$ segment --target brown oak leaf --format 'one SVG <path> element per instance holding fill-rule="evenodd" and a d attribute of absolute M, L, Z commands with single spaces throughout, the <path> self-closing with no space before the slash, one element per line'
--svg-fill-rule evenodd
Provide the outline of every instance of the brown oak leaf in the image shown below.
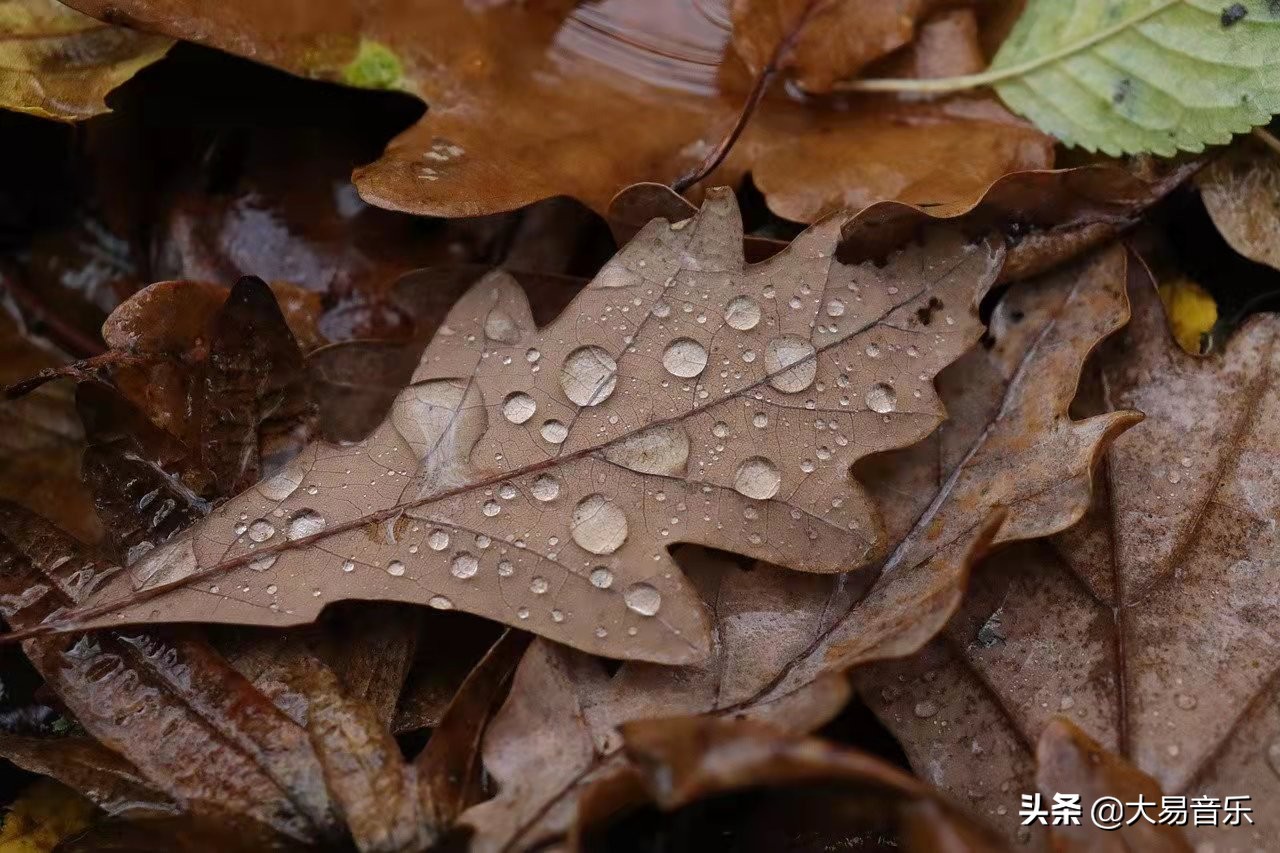
<path fill-rule="evenodd" d="M 187 0 L 73 0 L 72 5 L 97 17 L 219 48 L 302 75 L 411 92 L 429 104 L 424 118 L 391 142 L 380 161 L 356 170 L 355 181 L 363 197 L 377 205 L 424 215 L 469 216 L 508 210 L 551 196 L 570 195 L 603 212 L 615 191 L 641 180 L 673 181 L 696 168 L 736 123 L 746 97 L 746 73 L 730 50 L 729 9 L 692 0 L 630 0 L 577 4 L 566 14 L 562 4 L 514 3 L 483 5 L 457 0 L 398 6 L 351 0 L 265 4 L 251 0 L 226 0 L 212 6 Z M 1052 166 L 1053 142 L 984 95 L 917 104 L 876 98 L 810 104 L 778 92 L 766 97 L 712 183 L 732 184 L 749 171 L 776 214 L 808 223 L 826 213 L 891 198 L 921 203 L 973 200 L 992 181 L 1008 172 Z M 502 116 L 502 132 L 493 133 L 492 116 Z"/>
<path fill-rule="evenodd" d="M 1096 393 L 1106 405 L 1131 406 L 1147 413 L 1146 422 L 1116 442 L 1105 460 L 1103 486 L 1082 525 L 1048 542 L 1029 545 L 993 560 L 975 577 L 969 596 L 941 639 L 912 660 L 884 665 L 865 683 L 865 699 L 897 734 L 918 771 L 984 813 L 1016 810 L 1018 793 L 1033 790 L 1032 748 L 1055 713 L 1070 718 L 1098 742 L 1155 779 L 1167 794 L 1191 797 L 1250 795 L 1256 807 L 1280 790 L 1280 719 L 1277 715 L 1275 638 L 1277 562 L 1274 523 L 1280 504 L 1274 421 L 1280 410 L 1275 373 L 1280 323 L 1274 315 L 1255 316 L 1241 327 L 1221 352 L 1207 358 L 1188 355 L 1169 337 L 1157 294 L 1146 271 L 1135 266 L 1129 288 L 1136 319 L 1101 355 Z M 1263 848 L 1278 829 L 1275 810 L 1255 808 L 1252 825 L 1186 828 L 1191 841 L 1230 850 Z"/>
<path fill-rule="evenodd" d="M 504 273 L 485 278 L 460 300 L 432 341 L 385 422 L 364 441 L 346 445 L 314 443 L 274 476 L 243 493 L 107 582 L 86 607 L 40 629 L 159 620 L 284 625 L 311 622 L 326 603 L 347 598 L 401 600 L 478 613 L 601 655 L 680 663 L 706 658 L 711 636 L 703 605 L 667 553 L 668 544 L 684 541 L 731 549 L 807 572 L 836 573 L 866 565 L 885 551 L 877 514 L 848 468 L 868 453 L 911 444 L 931 432 L 943 417 L 931 378 L 975 342 L 982 328 L 975 306 L 999 271 L 1001 251 L 943 230 L 877 264 L 844 265 L 835 257 L 842 220 L 831 218 L 801 234 L 784 252 L 760 265 L 743 265 L 741 223 L 732 193 L 716 191 L 696 218 L 673 225 L 657 220 L 607 264 L 560 319 L 539 331 L 520 288 Z"/>
<path fill-rule="evenodd" d="M 857 576 L 798 576 L 761 563 L 747 572 L 724 559 L 688 554 L 683 564 L 713 613 L 716 641 L 712 658 L 698 665 L 674 668 L 629 661 L 612 676 L 591 657 L 541 641 L 535 642 L 517 673 L 510 697 L 486 737 L 483 759 L 499 790 L 496 798 L 467 812 L 480 850 L 533 846 L 569 835 L 580 818 L 582 797 L 627 776 L 617 726 L 630 721 L 674 714 L 732 714 L 770 722 L 792 732 L 810 732 L 835 715 L 848 697 L 843 671 L 871 660 L 911 654 L 941 629 L 959 604 L 970 562 L 991 540 L 1008 541 L 1060 531 L 1078 519 L 1090 502 L 1090 468 L 1117 432 L 1134 423 L 1134 413 L 1116 413 L 1074 422 L 1067 413 L 1086 354 L 1125 320 L 1124 251 L 1116 247 L 1073 268 L 1007 294 L 1026 322 L 996 327 L 993 348 L 977 347 L 939 377 L 939 388 L 953 418 L 926 443 L 864 463 L 868 475 L 883 467 L 902 474 L 898 483 L 875 476 L 897 548 L 871 588 Z"/>
<path fill-rule="evenodd" d="M 1280 212 L 1280 164 L 1277 160 L 1277 152 L 1265 147 L 1255 139 L 1242 139 L 1214 159 L 1197 178 L 1196 182 L 1207 210 L 1221 234 L 1235 251 L 1254 261 L 1280 269 Z"/>

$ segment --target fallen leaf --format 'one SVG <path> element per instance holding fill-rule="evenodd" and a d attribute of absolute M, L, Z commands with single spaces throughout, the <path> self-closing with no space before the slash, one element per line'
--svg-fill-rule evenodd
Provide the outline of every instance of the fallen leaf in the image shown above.
<path fill-rule="evenodd" d="M 866 700 L 898 737 L 913 765 L 984 814 L 1017 808 L 1016 794 L 1033 790 L 1031 750 L 1054 714 L 1062 714 L 1082 726 L 1105 747 L 1149 775 L 1170 795 L 1252 796 L 1255 807 L 1280 788 L 1275 757 L 1280 728 L 1275 714 L 1273 649 L 1275 546 L 1269 520 L 1277 510 L 1272 420 L 1279 400 L 1274 380 L 1277 317 L 1259 314 L 1245 323 L 1217 354 L 1194 358 L 1170 340 L 1150 276 L 1135 264 L 1129 288 L 1135 321 L 1098 359 L 1099 383 L 1108 404 L 1137 407 L 1149 416 L 1143 424 L 1116 442 L 1105 461 L 1105 485 L 1086 519 L 1076 529 L 995 560 L 976 575 L 967 601 L 941 640 L 916 659 L 881 667 L 863 689 Z M 1262 846 L 1280 828 L 1273 809 L 1254 809 L 1255 826 L 1186 827 L 1190 842 L 1246 849 Z"/>
<path fill-rule="evenodd" d="M 5 0 L 0 3 L 0 107 L 65 121 L 84 119 L 108 111 L 104 97 L 143 68 L 163 58 L 173 43 L 168 39 L 100 23 L 53 0 Z"/>
<path fill-rule="evenodd" d="M 932 431 L 942 415 L 929 378 L 970 346 L 982 329 L 975 305 L 999 270 L 1000 252 L 942 231 L 878 264 L 844 265 L 834 257 L 841 219 L 829 219 L 797 238 L 786 252 L 763 264 L 743 267 L 741 223 L 731 193 L 712 194 L 697 219 L 672 226 L 657 220 L 603 269 L 559 320 L 538 331 L 519 287 L 502 273 L 483 279 L 454 308 L 382 427 L 353 446 L 315 443 L 276 475 L 232 500 L 113 579 L 65 626 L 154 620 L 286 625 L 310 622 L 326 603 L 347 598 L 409 601 L 477 613 L 599 654 L 671 662 L 699 660 L 709 653 L 708 616 L 665 549 L 674 540 L 734 549 L 808 572 L 833 573 L 862 566 L 884 552 L 875 511 L 847 471 L 851 462 L 876 450 L 908 445 Z M 818 411 L 823 430 L 794 435 L 789 425 L 807 422 Z"/>
<path fill-rule="evenodd" d="M 815 738 L 799 738 L 750 721 L 698 717 L 642 721 L 625 725 L 622 730 L 625 748 L 641 776 L 650 797 L 666 812 L 718 797 L 758 791 L 752 810 L 763 812 L 749 819 L 755 828 L 733 827 L 742 839 L 733 849 L 771 849 L 756 834 L 777 835 L 780 815 L 808 803 L 814 806 L 804 826 L 806 844 L 829 849 L 835 844 L 852 845 L 888 835 L 888 847 L 931 852 L 947 850 L 944 838 L 964 839 L 951 850 L 995 853 L 1006 848 L 995 833 L 972 819 L 929 785 L 876 757 Z"/>
<path fill-rule="evenodd" d="M 31 784 L 9 807 L 0 830 L 0 853 L 51 853 L 61 840 L 82 830 L 89 825 L 93 815 L 93 804 L 70 789 L 51 780 L 41 779 Z"/>
<path fill-rule="evenodd" d="M 1163 794 L 1157 782 L 1122 759 L 1104 750 L 1069 719 L 1057 718 L 1048 723 L 1037 745 L 1037 783 L 1043 794 L 1051 803 L 1055 794 L 1080 794 L 1081 802 L 1091 804 L 1103 796 L 1114 797 L 1127 804 L 1144 799 L 1150 803 L 1161 803 Z M 1101 828 L 1086 820 L 1077 825 L 1052 826 L 1053 849 L 1062 853 L 1122 852 L 1136 850 L 1167 851 L 1171 853 L 1189 853 L 1192 849 L 1185 839 L 1182 830 L 1175 824 L 1156 824 L 1146 820 L 1139 820 L 1116 831 Z"/>
<path fill-rule="evenodd" d="M 1196 185 L 1199 189 L 1206 209 L 1221 234 L 1236 252 L 1254 261 L 1280 269 L 1280 212 L 1280 154 L 1252 140 L 1242 140 L 1217 156 L 1196 178 Z"/>
<path fill-rule="evenodd" d="M 994 325 L 995 346 L 975 349 L 941 375 L 938 386 L 953 418 L 929 442 L 865 462 L 861 468 L 876 484 L 897 548 L 873 585 L 858 577 L 799 576 L 762 564 L 744 572 L 724 559 L 685 558 L 684 566 L 712 611 L 718 644 L 707 663 L 677 668 L 629 662 L 611 676 L 589 656 L 536 641 L 518 670 L 509 700 L 485 736 L 484 764 L 499 787 L 497 797 L 468 811 L 463 822 L 476 830 L 476 850 L 536 846 L 571 834 L 586 789 L 617 783 L 627 772 L 616 727 L 628 721 L 677 714 L 731 714 L 766 721 L 795 733 L 811 732 L 835 714 L 848 697 L 843 671 L 872 660 L 912 654 L 944 626 L 960 602 L 970 563 L 995 539 L 1008 542 L 1066 528 L 1077 520 L 1089 503 L 1091 467 L 1114 435 L 1134 422 L 1134 413 L 1117 413 L 1074 422 L 1066 413 L 1086 354 L 1125 320 L 1124 251 L 1114 247 L 1050 278 L 1010 291 L 1001 310 L 1022 319 Z"/>
<path fill-rule="evenodd" d="M 0 755 L 22 769 L 52 778 L 86 798 L 109 815 L 155 815 L 176 811 L 175 803 L 152 785 L 123 757 L 89 738 L 77 737 L 27 737 L 0 733 Z"/>
<path fill-rule="evenodd" d="M 745 95 L 742 67 L 725 59 L 730 33 L 727 11 L 687 0 L 632 0 L 576 5 L 567 13 L 559 4 L 502 4 L 481 9 L 460 0 L 435 0 L 428 16 L 419 9 L 368 8 L 358 0 L 306 7 L 287 15 L 260 3 L 226 2 L 207 9 L 185 0 L 73 0 L 82 12 L 219 48 L 303 75 L 412 92 L 430 105 L 425 118 L 391 142 L 380 161 L 355 171 L 361 196 L 378 206 L 425 215 L 468 216 L 511 210 L 544 198 L 567 194 L 602 212 L 618 189 L 642 180 L 674 181 L 698 165 L 737 121 Z M 776 214 L 808 223 L 829 212 L 891 198 L 923 203 L 973 200 L 993 180 L 1008 172 L 1052 165 L 1052 141 L 1013 117 L 989 97 L 962 97 L 939 103 L 807 103 L 779 94 L 766 98 L 724 167 L 711 177 L 711 183 L 734 183 L 749 170 Z M 504 133 L 492 133 L 489 115 L 504 116 Z"/>

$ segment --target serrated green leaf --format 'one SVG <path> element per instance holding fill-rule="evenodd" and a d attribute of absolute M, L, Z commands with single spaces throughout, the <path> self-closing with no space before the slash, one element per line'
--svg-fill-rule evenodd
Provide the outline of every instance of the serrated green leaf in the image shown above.
<path fill-rule="evenodd" d="M 1112 155 L 1151 152 L 1165 156 L 1227 142 L 1231 136 L 1267 122 L 1280 108 L 1280 3 L 1270 0 L 1249 0 L 1237 3 L 1209 0 L 1032 0 L 993 60 L 989 74 L 997 79 L 993 85 L 1006 104 L 1067 144 Z"/>

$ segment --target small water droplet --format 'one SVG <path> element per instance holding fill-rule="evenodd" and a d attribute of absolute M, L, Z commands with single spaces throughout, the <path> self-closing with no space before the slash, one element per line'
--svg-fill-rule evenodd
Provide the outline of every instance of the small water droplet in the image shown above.
<path fill-rule="evenodd" d="M 582 406 L 594 406 L 604 401 L 612 394 L 617 382 L 617 363 L 604 349 L 597 346 L 584 346 L 573 351 L 566 357 L 561 372 L 561 385 L 567 397 L 576 404 Z"/>
<path fill-rule="evenodd" d="M 918 718 L 925 719 L 932 717 L 938 713 L 939 709 L 938 705 L 934 702 L 930 700 L 924 700 L 917 703 L 914 707 L 913 712 Z"/>
<path fill-rule="evenodd" d="M 664 353 L 662 359 L 664 367 L 671 375 L 682 378 L 690 378 L 700 375 L 705 369 L 708 359 L 707 350 L 699 343 L 689 338 L 679 338 L 669 344 Z"/>
<path fill-rule="evenodd" d="M 479 566 L 478 558 L 468 552 L 461 552 L 455 556 L 451 562 L 450 572 L 455 577 L 461 579 L 467 579 L 472 577 L 477 573 Z"/>
<path fill-rule="evenodd" d="M 347 573 L 351 573 L 355 570 L 356 566 L 355 562 L 351 560 L 346 560 L 342 565 L 342 571 Z"/>
<path fill-rule="evenodd" d="M 765 500 L 773 497 L 779 490 L 781 478 L 777 466 L 769 459 L 762 457 L 752 457 L 742 462 L 736 473 L 734 485 L 735 490 L 746 497 L 758 500 Z"/>
<path fill-rule="evenodd" d="M 614 578 L 613 574 L 607 567 L 597 567 L 590 574 L 589 579 L 592 585 L 601 589 L 607 589 L 612 585 Z"/>
<path fill-rule="evenodd" d="M 259 572 L 269 569 L 278 561 L 279 554 L 265 554 L 255 558 L 248 563 L 248 566 L 251 570 Z"/>
<path fill-rule="evenodd" d="M 449 610 L 453 608 L 453 603 L 449 598 L 440 595 L 436 595 L 429 598 L 428 605 L 433 608 L 440 610 Z"/>
<path fill-rule="evenodd" d="M 278 591 L 278 586 L 274 584 L 266 586 L 266 592 L 271 595 L 276 595 Z"/>
<path fill-rule="evenodd" d="M 557 609 L 553 609 L 550 614 L 553 621 L 557 623 L 563 622 L 565 618 L 564 614 L 561 610 Z"/>
<path fill-rule="evenodd" d="M 535 576 L 531 579 L 530 586 L 530 591 L 535 594 L 540 595 L 545 594 L 549 589 L 549 583 L 546 578 L 539 576 Z"/>
<path fill-rule="evenodd" d="M 785 393 L 797 393 L 806 389 L 812 384 L 816 375 L 817 367 L 814 347 L 808 340 L 795 336 L 780 336 L 770 341 L 765 350 L 765 367 L 769 377 L 769 383 L 776 389 Z"/>
<path fill-rule="evenodd" d="M 725 314 L 725 322 L 732 328 L 742 331 L 750 330 L 758 324 L 761 318 L 761 310 L 758 304 L 748 296 L 738 296 L 731 300 L 726 307 Z"/>
<path fill-rule="evenodd" d="M 892 387 L 883 383 L 877 383 L 866 393 L 865 400 L 869 409 L 881 414 L 885 414 L 893 411 L 896 405 L 896 393 Z"/>
<path fill-rule="evenodd" d="M 536 401 L 528 394 L 521 392 L 513 392 L 504 399 L 502 406 L 502 413 L 507 420 L 514 424 L 522 424 L 528 421 L 536 413 L 537 407 Z"/>
<path fill-rule="evenodd" d="M 565 424 L 557 420 L 548 420 L 543 425 L 541 429 L 541 434 L 544 439 L 550 443 L 555 444 L 561 444 L 567 437 L 568 433 L 568 429 Z"/>
<path fill-rule="evenodd" d="M 729 434 L 729 428 L 727 424 L 723 422 L 716 422 L 712 428 L 712 434 L 718 438 L 726 438 Z"/>
<path fill-rule="evenodd" d="M 541 475 L 532 483 L 531 491 L 536 500 L 547 502 L 554 500 L 559 495 L 560 489 L 560 485 L 558 481 L 555 477 L 548 475 Z"/>
<path fill-rule="evenodd" d="M 514 566 L 509 560 L 503 560 L 499 562 L 497 571 L 500 577 L 511 577 L 514 573 Z"/>
<path fill-rule="evenodd" d="M 762 412 L 755 414 L 753 418 L 753 425 L 758 428 L 762 429 L 767 427 L 769 422 L 768 415 Z"/>
<path fill-rule="evenodd" d="M 596 493 L 585 497 L 575 507 L 571 521 L 571 536 L 578 545 L 593 554 L 611 554 L 620 548 L 625 541 L 628 533 L 628 525 L 625 513 L 609 497 Z"/>
<path fill-rule="evenodd" d="M 448 533 L 441 529 L 435 529 L 429 535 L 427 541 L 429 547 L 435 551 L 440 551 L 444 550 L 449 546 L 450 538 Z"/>
<path fill-rule="evenodd" d="M 882 354 L 881 347 L 875 342 L 868 344 L 865 350 L 866 355 L 871 358 L 878 358 Z"/>
<path fill-rule="evenodd" d="M 1197 707 L 1198 701 L 1196 697 L 1192 695 L 1183 693 L 1178 695 L 1175 700 L 1178 708 L 1185 710 L 1191 710 Z"/>
<path fill-rule="evenodd" d="M 842 300 L 834 299 L 828 302 L 826 309 L 828 316 L 833 317 L 837 317 L 842 316 L 845 312 L 845 305 Z"/>
<path fill-rule="evenodd" d="M 316 534 L 323 530 L 327 523 L 325 518 L 314 509 L 305 508 L 299 510 L 292 515 L 287 523 L 286 534 L 288 539 L 295 540 Z"/>
<path fill-rule="evenodd" d="M 496 517 L 501 511 L 501 507 L 496 501 L 490 500 L 483 505 L 482 510 L 483 514 L 487 517 Z"/>
<path fill-rule="evenodd" d="M 392 576 L 398 577 L 405 575 L 405 567 L 404 563 L 398 560 L 393 560 L 387 564 L 387 572 Z"/>
<path fill-rule="evenodd" d="M 660 592 L 652 586 L 646 583 L 634 583 L 624 591 L 623 596 L 627 608 L 643 616 L 654 616 L 660 609 L 662 600 Z"/>
<path fill-rule="evenodd" d="M 598 626 L 595 630 L 594 633 L 597 638 L 603 639 L 607 637 L 608 633 L 607 629 L 602 626 Z"/>
<path fill-rule="evenodd" d="M 260 543 L 266 541 L 276 534 L 276 528 L 268 521 L 264 519 L 258 519 L 248 526 L 248 536 L 252 541 Z"/>

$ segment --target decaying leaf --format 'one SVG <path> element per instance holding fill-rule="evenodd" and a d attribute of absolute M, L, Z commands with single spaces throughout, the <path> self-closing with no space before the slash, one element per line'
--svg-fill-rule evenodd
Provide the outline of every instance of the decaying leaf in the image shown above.
<path fill-rule="evenodd" d="M 1280 155 L 1253 140 L 1242 140 L 1216 157 L 1197 178 L 1196 183 L 1206 208 L 1221 234 L 1235 251 L 1252 260 L 1280 269 Z"/>
<path fill-rule="evenodd" d="M 673 714 L 729 714 L 766 721 L 796 734 L 812 731 L 836 713 L 848 697 L 842 671 L 868 661 L 911 654 L 941 629 L 958 606 L 970 564 L 995 539 L 1006 542 L 1062 530 L 1078 519 L 1089 503 L 1091 465 L 1116 433 L 1134 422 L 1134 413 L 1113 413 L 1075 422 L 1066 415 L 1085 356 L 1126 318 L 1123 250 L 1114 248 L 1072 269 L 1010 293 L 1021 321 L 996 327 L 996 346 L 976 349 L 942 374 L 938 383 L 953 419 L 923 445 L 889 455 L 867 473 L 884 505 L 897 547 L 870 589 L 856 577 L 798 576 L 761 563 L 747 572 L 726 560 L 687 555 L 683 564 L 713 613 L 717 645 L 706 663 L 676 668 L 629 662 L 611 676 L 592 658 L 539 640 L 518 669 L 511 695 L 485 739 L 484 764 L 500 789 L 496 798 L 467 812 L 479 850 L 536 845 L 571 834 L 585 791 L 616 783 L 629 772 L 620 750 L 619 724 Z"/>
<path fill-rule="evenodd" d="M 176 810 L 176 804 L 152 785 L 123 757 L 89 738 L 77 737 L 32 737 L 4 734 L 0 736 L 0 756 L 28 771 L 53 778 L 86 798 L 109 815 L 162 815 Z"/>
<path fill-rule="evenodd" d="M 983 853 L 1005 849 L 998 836 L 971 818 L 928 785 L 873 756 L 814 738 L 798 738 L 757 723 L 703 717 L 651 720 L 623 726 L 625 748 L 643 780 L 648 794 L 662 809 L 670 811 L 719 796 L 757 792 L 763 808 L 750 827 L 734 826 L 735 834 L 745 838 L 751 833 L 778 834 L 781 812 L 810 804 L 802 836 L 810 845 L 848 843 L 878 835 L 890 838 L 888 846 L 932 853 L 949 849 Z M 759 839 L 749 849 L 771 849 Z M 964 846 L 949 846 L 944 839 L 961 840 Z M 777 799 L 777 809 L 768 808 Z"/>
<path fill-rule="evenodd" d="M 5 813 L 0 831 L 0 853 L 49 853 L 58 847 L 60 841 L 83 830 L 92 820 L 93 808 L 91 803 L 70 789 L 51 780 L 46 779 L 35 782 L 15 800 Z"/>
<path fill-rule="evenodd" d="M 206 44 L 307 76 L 412 92 L 430 105 L 424 119 L 394 140 L 378 163 L 357 170 L 355 181 L 362 195 L 376 205 L 427 215 L 464 216 L 510 210 L 543 198 L 569 194 L 601 212 L 618 189 L 641 180 L 673 181 L 697 167 L 736 122 L 746 96 L 745 72 L 728 51 L 728 13 L 691 0 L 642 0 L 581 4 L 507 3 L 478 5 L 460 0 L 434 0 L 428 7 L 372 5 L 356 0 L 282 8 L 249 0 L 225 0 L 213 6 L 183 0 L 73 0 L 72 5 L 97 17 Z M 778 215 L 809 223 L 826 213 L 891 198 L 921 203 L 969 201 L 1003 173 L 1052 165 L 1052 141 L 1013 117 L 991 98 L 967 96 L 937 103 L 900 103 L 866 99 L 853 103 L 803 103 L 780 92 L 765 99 L 713 183 L 734 183 L 749 170 Z M 492 115 L 503 116 L 503 133 L 492 132 Z"/>
<path fill-rule="evenodd" d="M 84 119 L 107 111 L 105 96 L 146 66 L 164 57 L 172 43 L 169 39 L 103 24 L 52 0 L 3 0 L 0 4 L 0 107 L 65 121 Z"/>
<path fill-rule="evenodd" d="M 669 544 L 684 541 L 728 548 L 807 572 L 835 573 L 867 564 L 885 551 L 876 513 L 847 469 L 872 451 L 908 445 L 932 431 L 943 415 L 930 379 L 972 344 L 982 328 L 975 305 L 999 270 L 1001 251 L 943 230 L 877 264 L 844 265 L 835 256 L 842 219 L 828 219 L 797 238 L 785 252 L 759 265 L 743 266 L 741 225 L 732 194 L 717 190 L 696 218 L 673 226 L 656 220 L 602 270 L 559 320 L 538 331 L 519 286 L 502 273 L 483 279 L 453 308 L 385 422 L 368 439 L 352 445 L 313 444 L 286 467 L 117 575 L 65 626 L 161 620 L 287 625 L 308 622 L 329 602 L 349 598 L 410 601 L 478 613 L 598 654 L 672 662 L 705 659 L 711 642 L 703 606 L 666 551 Z"/>
<path fill-rule="evenodd" d="M 1048 542 L 1028 546 L 984 567 L 944 638 L 914 660 L 884 666 L 866 686 L 864 697 L 900 738 L 914 767 L 982 813 L 1017 809 L 1017 793 L 1033 790 L 1031 750 L 1054 714 L 1062 714 L 1159 783 L 1166 794 L 1192 796 L 1252 796 L 1255 825 L 1186 827 L 1191 842 L 1241 849 L 1263 848 L 1278 830 L 1275 810 L 1255 807 L 1280 792 L 1280 718 L 1276 716 L 1274 647 L 1276 548 L 1271 520 L 1277 513 L 1274 423 L 1280 400 L 1275 381 L 1277 318 L 1254 316 L 1217 354 L 1198 358 L 1182 352 L 1168 336 L 1156 294 L 1145 271 L 1135 266 L 1130 288 L 1135 320 L 1100 362 L 1100 383 L 1109 404 L 1133 406 L 1147 413 L 1147 421 L 1117 442 L 1105 460 L 1105 485 L 1082 525 Z"/>

